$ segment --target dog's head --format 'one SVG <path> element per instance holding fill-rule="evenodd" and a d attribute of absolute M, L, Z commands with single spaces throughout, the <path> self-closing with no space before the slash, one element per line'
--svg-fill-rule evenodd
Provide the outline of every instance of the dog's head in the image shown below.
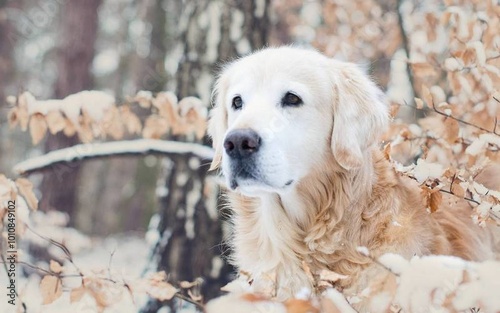
<path fill-rule="evenodd" d="M 228 186 L 232 189 L 239 189 L 243 194 L 252 195 L 264 191 L 278 192 L 286 190 L 306 176 L 310 171 L 319 168 L 330 153 L 338 165 L 338 171 L 352 171 L 360 167 L 368 156 L 368 149 L 383 131 L 388 121 L 388 109 L 383 99 L 383 94 L 369 78 L 353 64 L 332 60 L 315 51 L 288 47 L 265 49 L 231 63 L 225 68 L 217 81 L 214 93 L 216 106 L 212 109 L 208 132 L 213 140 L 215 152 L 212 169 L 221 166 Z"/>

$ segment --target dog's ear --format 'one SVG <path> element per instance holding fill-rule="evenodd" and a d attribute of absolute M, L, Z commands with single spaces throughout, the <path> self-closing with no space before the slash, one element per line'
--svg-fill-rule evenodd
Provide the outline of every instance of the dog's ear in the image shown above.
<path fill-rule="evenodd" d="M 389 117 L 388 109 L 383 92 L 377 87 L 375 83 L 354 64 L 335 61 L 331 59 L 331 71 L 333 79 L 334 91 L 333 95 L 334 99 L 333 109 L 334 115 L 333 127 L 331 141 L 331 147 L 335 158 L 341 167 L 348 170 L 360 168 L 366 158 L 371 158 L 368 154 L 369 147 L 374 144 L 384 131 L 388 123 Z"/>
<path fill-rule="evenodd" d="M 225 107 L 224 102 L 227 87 L 226 78 L 222 76 L 217 79 L 212 96 L 214 102 L 214 106 L 211 110 L 208 125 L 208 134 L 212 139 L 212 145 L 215 151 L 215 153 L 209 171 L 219 168 L 222 158 L 223 150 L 223 141 L 224 135 L 227 129 L 227 111 Z"/>

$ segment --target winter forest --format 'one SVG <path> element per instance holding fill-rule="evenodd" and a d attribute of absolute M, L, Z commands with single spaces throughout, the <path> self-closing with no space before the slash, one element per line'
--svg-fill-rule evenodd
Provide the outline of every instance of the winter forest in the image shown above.
<path fill-rule="evenodd" d="M 208 171 L 214 152 L 206 132 L 215 78 L 225 63 L 268 46 L 294 45 L 314 48 L 332 58 L 357 63 L 383 89 L 390 103 L 392 122 L 378 145 L 398 176 L 416 181 L 429 215 L 437 212 L 441 203 L 468 202 L 471 220 L 481 227 L 499 228 L 500 220 L 500 170 L 490 175 L 492 182 L 478 180 L 484 169 L 500 163 L 500 3 L 496 0 L 157 0 L 142 1 L 128 0 L 0 0 L 0 312 L 107 312 L 161 312 L 260 312 L 314 313 L 356 312 L 352 305 L 364 297 L 371 303 L 370 312 L 500 312 L 500 261 L 472 262 L 445 256 L 416 257 L 409 260 L 395 254 L 375 258 L 362 248 L 358 251 L 387 270 L 387 281 L 374 283 L 356 297 L 347 297 L 334 287 L 343 275 L 333 272 L 312 273 L 304 263 L 304 271 L 325 291 L 318 295 L 306 290 L 283 302 L 273 298 L 273 276 L 269 277 L 269 294 L 253 294 L 242 291 L 241 276 L 228 261 L 231 250 L 227 243 L 231 213 L 220 197 L 226 187 L 216 171 Z"/>

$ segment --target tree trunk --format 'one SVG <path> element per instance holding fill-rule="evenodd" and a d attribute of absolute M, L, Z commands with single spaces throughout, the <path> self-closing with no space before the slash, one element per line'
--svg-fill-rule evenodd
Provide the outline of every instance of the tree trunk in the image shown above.
<path fill-rule="evenodd" d="M 98 24 L 98 10 L 101 0 L 88 0 L 86 1 L 77 1 L 65 2 L 61 11 L 61 26 L 62 32 L 60 45 L 58 49 L 58 76 L 55 86 L 55 98 L 63 98 L 70 94 L 84 90 L 91 89 L 93 85 L 90 68 L 94 55 L 94 45 L 96 40 Z M 80 170 L 80 164 L 70 166 L 63 166 L 55 167 L 44 176 L 41 188 L 42 196 L 40 205 L 42 210 L 56 209 L 68 213 L 70 217 L 70 224 L 74 224 L 73 217 L 76 205 L 76 191 Z M 45 146 L 45 152 L 74 145 L 79 142 L 77 136 L 67 137 L 62 134 L 48 136 Z"/>
<path fill-rule="evenodd" d="M 16 74 L 15 61 L 13 55 L 14 48 L 16 44 L 18 36 L 13 19 L 9 18 L 9 14 L 12 14 L 12 11 L 19 11 L 22 6 L 21 1 L 12 1 L 0 0 L 0 112 L 7 112 L 7 107 L 6 96 L 16 94 L 17 90 L 14 89 L 16 78 Z M 10 171 L 11 167 L 9 163 L 11 163 L 13 153 L 12 148 L 8 147 L 10 141 L 4 139 L 8 137 L 9 128 L 6 122 L 6 113 L 0 121 L 0 149 L 2 152 L 0 155 L 0 172 L 7 173 Z"/>
<path fill-rule="evenodd" d="M 205 281 L 201 287 L 201 295 L 207 300 L 220 295 L 220 288 L 228 282 L 234 272 L 222 255 L 228 250 L 222 243 L 223 237 L 222 217 L 217 204 L 218 188 L 212 180 L 207 179 L 208 162 L 195 157 L 177 156 L 170 160 L 170 169 L 165 169 L 166 176 L 163 183 L 168 192 L 161 200 L 160 222 L 158 230 L 161 235 L 155 250 L 154 260 L 158 270 L 166 270 L 173 283 L 185 280 L 192 281 L 199 276 Z M 239 0 L 229 1 L 206 1 L 185 0 L 178 22 L 177 45 L 170 56 L 179 58 L 174 78 L 175 89 L 179 99 L 188 96 L 196 96 L 202 99 L 208 107 L 217 64 L 266 45 L 269 26 L 269 0 L 263 1 L 254 0 L 250 1 Z M 162 303 L 151 300 L 142 312 L 155 312 L 161 307 Z M 234 23 L 240 21 L 240 28 L 234 28 Z M 170 307 L 175 311 L 175 304 L 169 303 Z M 169 3 L 169 7 L 176 7 L 174 3 Z M 186 138 L 175 138 L 182 141 Z"/>
<path fill-rule="evenodd" d="M 115 232 L 135 231 L 144 229 L 150 216 L 157 208 L 157 200 L 155 196 L 155 192 L 158 175 L 159 164 L 152 168 L 147 166 L 144 158 L 117 157 L 84 164 L 85 170 L 82 174 L 81 184 L 86 193 L 79 194 L 79 207 L 86 209 L 78 213 L 78 228 L 94 234 L 105 235 Z M 116 90 L 117 99 L 124 98 L 123 91 L 123 80 L 132 78 L 134 82 L 128 96 L 140 90 L 146 90 L 154 92 L 162 91 L 165 87 L 166 77 L 164 66 L 166 49 L 165 34 L 166 13 L 162 6 L 162 0 L 140 1 L 130 5 L 137 13 L 131 20 L 140 21 L 146 25 L 140 35 L 134 38 L 140 37 L 140 41 L 135 41 L 123 32 L 120 37 L 129 42 L 133 48 L 123 56 L 116 76 L 122 80 Z M 144 119 L 150 111 L 135 107 L 131 107 L 135 114 Z M 98 184 L 93 177 L 97 175 L 103 177 Z M 131 187 L 134 191 L 132 196 L 124 191 Z M 137 45 L 142 45 L 140 56 L 135 49 Z M 129 24 L 125 24 L 122 28 L 128 29 Z M 145 39 L 150 46 L 144 47 Z"/>
<path fill-rule="evenodd" d="M 0 108 L 3 108 L 6 104 L 5 100 L 6 94 L 5 95 L 6 86 L 12 82 L 14 71 L 15 73 L 14 64 L 14 59 L 11 57 L 15 42 L 15 36 L 13 36 L 14 28 L 13 26 L 7 17 L 9 13 L 8 11 L 14 6 L 14 2 L 8 2 L 4 0 L 0 0 Z"/>

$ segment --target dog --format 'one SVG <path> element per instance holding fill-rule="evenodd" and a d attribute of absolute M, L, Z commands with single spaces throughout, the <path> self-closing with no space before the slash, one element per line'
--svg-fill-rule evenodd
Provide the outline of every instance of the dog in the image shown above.
<path fill-rule="evenodd" d="M 314 50 L 290 47 L 265 48 L 228 64 L 217 79 L 214 90 L 215 105 L 210 114 L 208 132 L 212 139 L 215 156 L 211 166 L 212 170 L 220 168 L 227 186 L 227 202 L 233 213 L 231 245 L 233 249 L 232 260 L 238 269 L 251 276 L 251 290 L 258 292 L 264 289 L 270 276 L 276 283 L 275 297 L 282 300 L 291 297 L 303 288 L 318 290 L 312 277 L 322 270 L 329 270 L 344 276 L 334 286 L 348 295 L 358 294 L 384 270 L 358 251 L 358 246 L 366 247 L 374 258 L 389 251 L 409 258 L 429 254 L 452 255 L 477 261 L 493 258 L 489 234 L 473 224 L 467 207 L 443 208 L 432 214 L 427 212 L 418 185 L 413 181 L 396 174 L 379 149 L 377 141 L 389 124 L 389 109 L 383 93 L 369 77 L 354 64 L 333 60 Z"/>

